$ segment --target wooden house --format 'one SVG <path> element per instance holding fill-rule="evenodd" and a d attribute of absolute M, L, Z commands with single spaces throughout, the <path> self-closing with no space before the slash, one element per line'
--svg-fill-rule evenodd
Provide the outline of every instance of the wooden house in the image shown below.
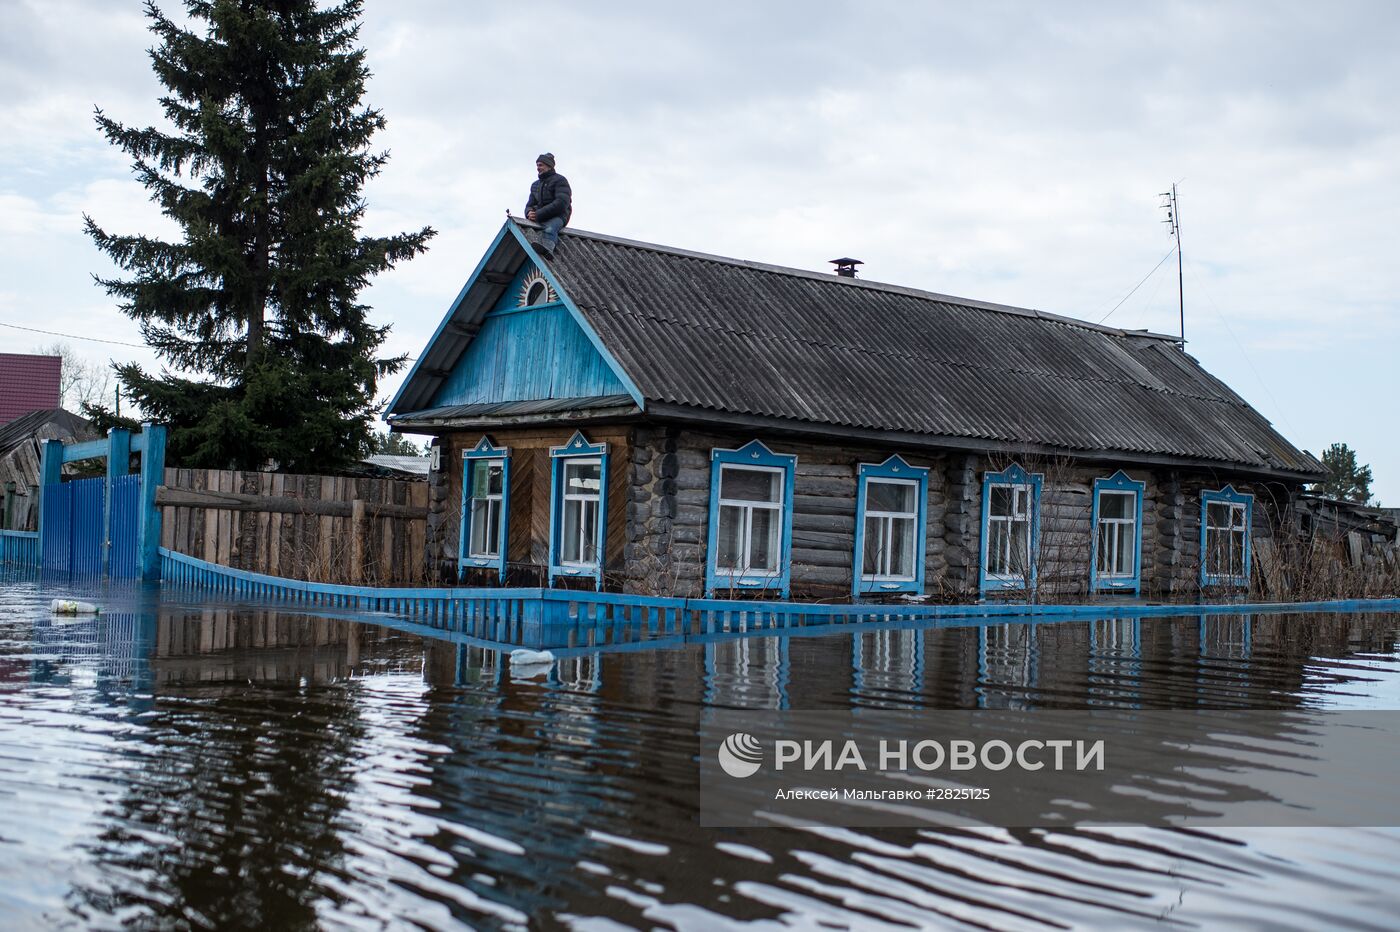
<path fill-rule="evenodd" d="M 530 223 L 509 219 L 483 256 L 389 407 L 387 419 L 394 430 L 435 435 L 427 547 L 433 575 L 478 584 L 576 586 L 657 595 L 741 594 L 821 599 L 965 598 L 996 593 L 1195 595 L 1210 587 L 1247 588 L 1254 540 L 1273 533 L 1304 482 L 1317 478 L 1321 464 L 1280 436 L 1260 414 L 1184 352 L 1174 338 L 849 277 L 766 265 L 566 229 L 554 260 L 541 260 Z"/>
<path fill-rule="evenodd" d="M 69 443 L 99 439 L 101 435 L 88 420 L 57 407 L 31 411 L 0 426 L 0 530 L 33 530 L 37 528 L 39 517 L 39 489 L 41 472 L 42 444 L 48 440 L 58 440 Z M 69 474 L 78 474 L 78 464 L 69 464 L 64 470 Z"/>

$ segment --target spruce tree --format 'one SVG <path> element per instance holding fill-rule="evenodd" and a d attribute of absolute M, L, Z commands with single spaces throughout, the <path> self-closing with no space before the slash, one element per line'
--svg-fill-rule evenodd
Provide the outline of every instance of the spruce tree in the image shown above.
<path fill-rule="evenodd" d="M 1370 499 L 1370 486 L 1373 476 L 1369 465 L 1359 464 L 1356 452 L 1344 443 L 1334 443 L 1322 454 L 1321 461 L 1327 472 L 1326 478 L 1313 486 L 1312 491 L 1331 498 L 1366 504 Z"/>
<path fill-rule="evenodd" d="M 97 281 L 141 327 L 144 339 L 168 366 L 157 376 L 133 364 L 116 367 L 125 393 L 153 420 L 170 425 L 170 460 L 192 468 L 260 468 L 269 463 L 290 471 L 329 472 L 369 451 L 378 380 L 402 367 L 404 359 L 377 356 L 389 328 L 372 325 L 358 296 L 374 275 L 424 251 L 433 229 L 383 237 L 361 236 L 364 184 L 379 172 L 389 155 L 369 149 L 372 135 L 386 124 L 382 113 L 361 103 L 369 73 L 358 40 L 361 0 L 347 0 L 323 7 L 313 0 L 185 0 L 196 29 L 182 28 L 147 1 L 146 12 L 159 43 L 150 51 L 155 73 L 169 92 L 159 99 L 169 127 L 131 128 L 96 110 L 96 123 L 109 141 L 132 156 L 134 174 L 163 212 L 182 227 L 182 241 L 169 242 L 141 235 L 111 235 L 85 216 L 88 234 L 129 276 Z"/>

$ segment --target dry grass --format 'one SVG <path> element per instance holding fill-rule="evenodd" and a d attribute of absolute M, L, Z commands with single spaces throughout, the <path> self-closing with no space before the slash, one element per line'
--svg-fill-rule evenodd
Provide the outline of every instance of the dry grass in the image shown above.
<path fill-rule="evenodd" d="M 1315 601 L 1358 598 L 1379 598 L 1400 596 L 1400 557 L 1395 546 L 1371 547 L 1355 555 L 1345 536 L 1309 535 L 1293 533 L 1262 541 L 1254 541 L 1253 580 L 1256 593 L 1272 601 Z"/>

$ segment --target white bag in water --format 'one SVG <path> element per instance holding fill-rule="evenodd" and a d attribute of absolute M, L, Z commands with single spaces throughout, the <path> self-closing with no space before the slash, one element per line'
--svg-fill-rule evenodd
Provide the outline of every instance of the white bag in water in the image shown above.
<path fill-rule="evenodd" d="M 525 649 L 517 649 L 510 652 L 509 656 L 512 666 L 527 666 L 551 664 L 556 660 L 555 655 L 548 651 L 537 651 Z"/>
<path fill-rule="evenodd" d="M 80 601 L 63 599 L 54 599 L 51 603 L 51 612 L 55 614 L 75 615 L 90 614 L 99 614 L 101 609 L 95 604 Z"/>

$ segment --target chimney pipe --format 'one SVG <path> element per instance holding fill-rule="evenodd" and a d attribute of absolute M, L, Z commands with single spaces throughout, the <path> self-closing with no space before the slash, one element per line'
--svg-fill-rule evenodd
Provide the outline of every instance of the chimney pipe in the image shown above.
<path fill-rule="evenodd" d="M 861 260 L 845 257 L 831 260 L 829 260 L 830 263 L 836 265 L 835 274 L 840 277 L 855 278 L 857 273 L 856 266 L 863 264 Z"/>

